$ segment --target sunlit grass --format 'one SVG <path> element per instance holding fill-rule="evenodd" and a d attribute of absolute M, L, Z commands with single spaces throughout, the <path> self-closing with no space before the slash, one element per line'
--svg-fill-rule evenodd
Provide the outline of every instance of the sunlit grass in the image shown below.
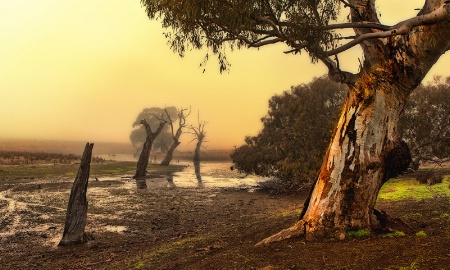
<path fill-rule="evenodd" d="M 370 235 L 370 231 L 366 229 L 359 229 L 361 230 L 353 231 L 348 231 L 347 234 L 348 237 L 358 238 L 362 238 L 369 237 Z"/>
<path fill-rule="evenodd" d="M 418 231 L 415 235 L 418 237 L 425 237 L 428 235 L 423 231 Z"/>
<path fill-rule="evenodd" d="M 401 178 L 391 179 L 383 185 L 378 196 L 379 199 L 392 200 L 400 200 L 410 198 L 418 200 L 430 198 L 437 196 L 446 197 L 450 196 L 450 191 L 449 187 L 450 181 L 450 177 L 446 176 L 442 183 L 437 184 L 430 186 L 425 184 L 421 184 L 414 179 L 407 179 Z"/>
<path fill-rule="evenodd" d="M 386 237 L 403 237 L 407 235 L 404 232 L 400 231 L 396 231 L 383 235 Z"/>

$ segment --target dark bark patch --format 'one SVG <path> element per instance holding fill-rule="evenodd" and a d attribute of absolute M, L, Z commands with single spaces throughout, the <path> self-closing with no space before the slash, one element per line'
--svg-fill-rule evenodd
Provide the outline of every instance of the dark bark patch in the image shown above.
<path fill-rule="evenodd" d="M 373 213 L 376 217 L 379 222 L 379 226 L 378 230 L 380 230 L 383 232 L 387 232 L 400 231 L 406 233 L 412 233 L 412 229 L 405 221 L 400 218 L 395 218 L 391 217 L 384 211 L 383 210 L 379 211 L 375 209 L 373 209 Z"/>
<path fill-rule="evenodd" d="M 357 132 L 355 129 L 356 116 L 355 112 L 351 117 L 349 122 L 345 130 L 345 135 L 340 137 L 340 144 L 342 145 L 345 136 L 348 136 L 350 142 L 348 143 L 352 143 L 356 142 Z"/>
<path fill-rule="evenodd" d="M 412 159 L 408 145 L 403 140 L 397 144 L 386 154 L 384 159 L 385 165 L 385 171 L 383 181 L 383 183 L 389 179 L 397 176 L 406 171 L 412 161 Z"/>

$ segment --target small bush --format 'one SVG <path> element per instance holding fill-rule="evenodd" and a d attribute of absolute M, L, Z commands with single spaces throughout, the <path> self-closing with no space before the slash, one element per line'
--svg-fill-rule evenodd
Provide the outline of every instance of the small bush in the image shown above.
<path fill-rule="evenodd" d="M 416 178 L 419 183 L 423 184 L 427 184 L 432 185 L 442 183 L 444 179 L 444 176 L 441 174 L 437 172 L 430 170 L 426 170 L 428 171 L 424 171 L 418 172 L 418 174 Z"/>

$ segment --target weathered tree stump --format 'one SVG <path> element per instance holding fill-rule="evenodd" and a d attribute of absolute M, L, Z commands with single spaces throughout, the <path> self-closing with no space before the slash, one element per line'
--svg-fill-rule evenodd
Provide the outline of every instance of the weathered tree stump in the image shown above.
<path fill-rule="evenodd" d="M 67 209 L 65 225 L 62 239 L 61 240 L 58 245 L 61 246 L 65 246 L 84 243 L 87 242 L 87 237 L 85 233 L 85 229 L 87 217 L 87 212 L 88 204 L 86 196 L 89 176 L 90 172 L 90 165 L 93 147 L 93 143 L 87 143 L 83 154 L 78 172 L 71 190 Z"/>

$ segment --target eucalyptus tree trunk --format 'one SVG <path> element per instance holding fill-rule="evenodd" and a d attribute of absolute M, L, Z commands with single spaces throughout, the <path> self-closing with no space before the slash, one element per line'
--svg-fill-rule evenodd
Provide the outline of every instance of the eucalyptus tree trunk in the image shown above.
<path fill-rule="evenodd" d="M 167 151 L 165 158 L 163 160 L 160 165 L 164 166 L 168 166 L 173 158 L 173 154 L 175 150 L 178 146 L 180 143 L 177 139 L 170 147 Z"/>
<path fill-rule="evenodd" d="M 194 164 L 196 163 L 200 163 L 200 153 L 201 145 L 203 141 L 203 136 L 198 136 L 197 141 L 196 147 L 194 153 L 194 159 L 193 157 Z"/>
<path fill-rule="evenodd" d="M 146 121 L 144 118 L 140 123 L 144 125 L 147 134 L 145 142 L 138 161 L 137 166 L 136 172 L 133 178 L 138 179 L 146 178 L 145 177 L 150 155 L 150 153 L 153 143 L 156 138 L 161 132 L 163 128 L 166 123 L 165 122 L 161 122 L 158 128 L 155 132 L 152 131 L 150 126 Z"/>
<path fill-rule="evenodd" d="M 397 135 L 397 123 L 405 103 L 412 92 L 443 53 L 450 48 L 450 21 L 435 25 L 423 26 L 407 35 L 396 36 L 385 39 L 375 39 L 362 44 L 365 60 L 361 73 L 350 87 L 342 112 L 309 200 L 305 204 L 300 220 L 293 226 L 261 241 L 257 245 L 289 238 L 295 236 L 304 236 L 308 239 L 328 237 L 343 239 L 348 231 L 362 229 L 371 229 L 371 217 L 381 185 L 390 177 L 395 176 L 396 172 L 406 168 L 403 162 L 395 162 L 396 151 L 403 152 L 404 148 Z M 352 13 L 352 21 L 377 21 L 372 5 L 373 1 L 356 0 L 351 2 L 360 10 Z M 356 30 L 357 34 L 364 34 L 372 29 Z M 426 1 L 431 6 L 435 4 L 440 5 L 439 1 Z"/>
<path fill-rule="evenodd" d="M 64 246 L 76 244 L 85 243 L 87 240 L 85 229 L 87 217 L 88 202 L 86 197 L 90 167 L 91 158 L 92 154 L 93 144 L 87 143 L 85 147 L 78 172 L 71 190 L 67 210 L 63 236 L 59 244 L 60 246 Z"/>
<path fill-rule="evenodd" d="M 385 161 L 392 149 L 398 149 L 400 144 L 396 132 L 396 128 L 399 117 L 411 89 L 402 89 L 391 80 L 390 70 L 377 69 L 362 76 L 356 86 L 349 90 L 340 118 L 309 200 L 305 204 L 301 218 L 294 226 L 268 238 L 263 240 L 259 244 L 276 241 L 296 236 L 304 235 L 308 239 L 330 237 L 344 239 L 348 230 L 371 229 L 371 215 L 380 189 L 387 176 L 387 171 L 393 171 Z"/>

